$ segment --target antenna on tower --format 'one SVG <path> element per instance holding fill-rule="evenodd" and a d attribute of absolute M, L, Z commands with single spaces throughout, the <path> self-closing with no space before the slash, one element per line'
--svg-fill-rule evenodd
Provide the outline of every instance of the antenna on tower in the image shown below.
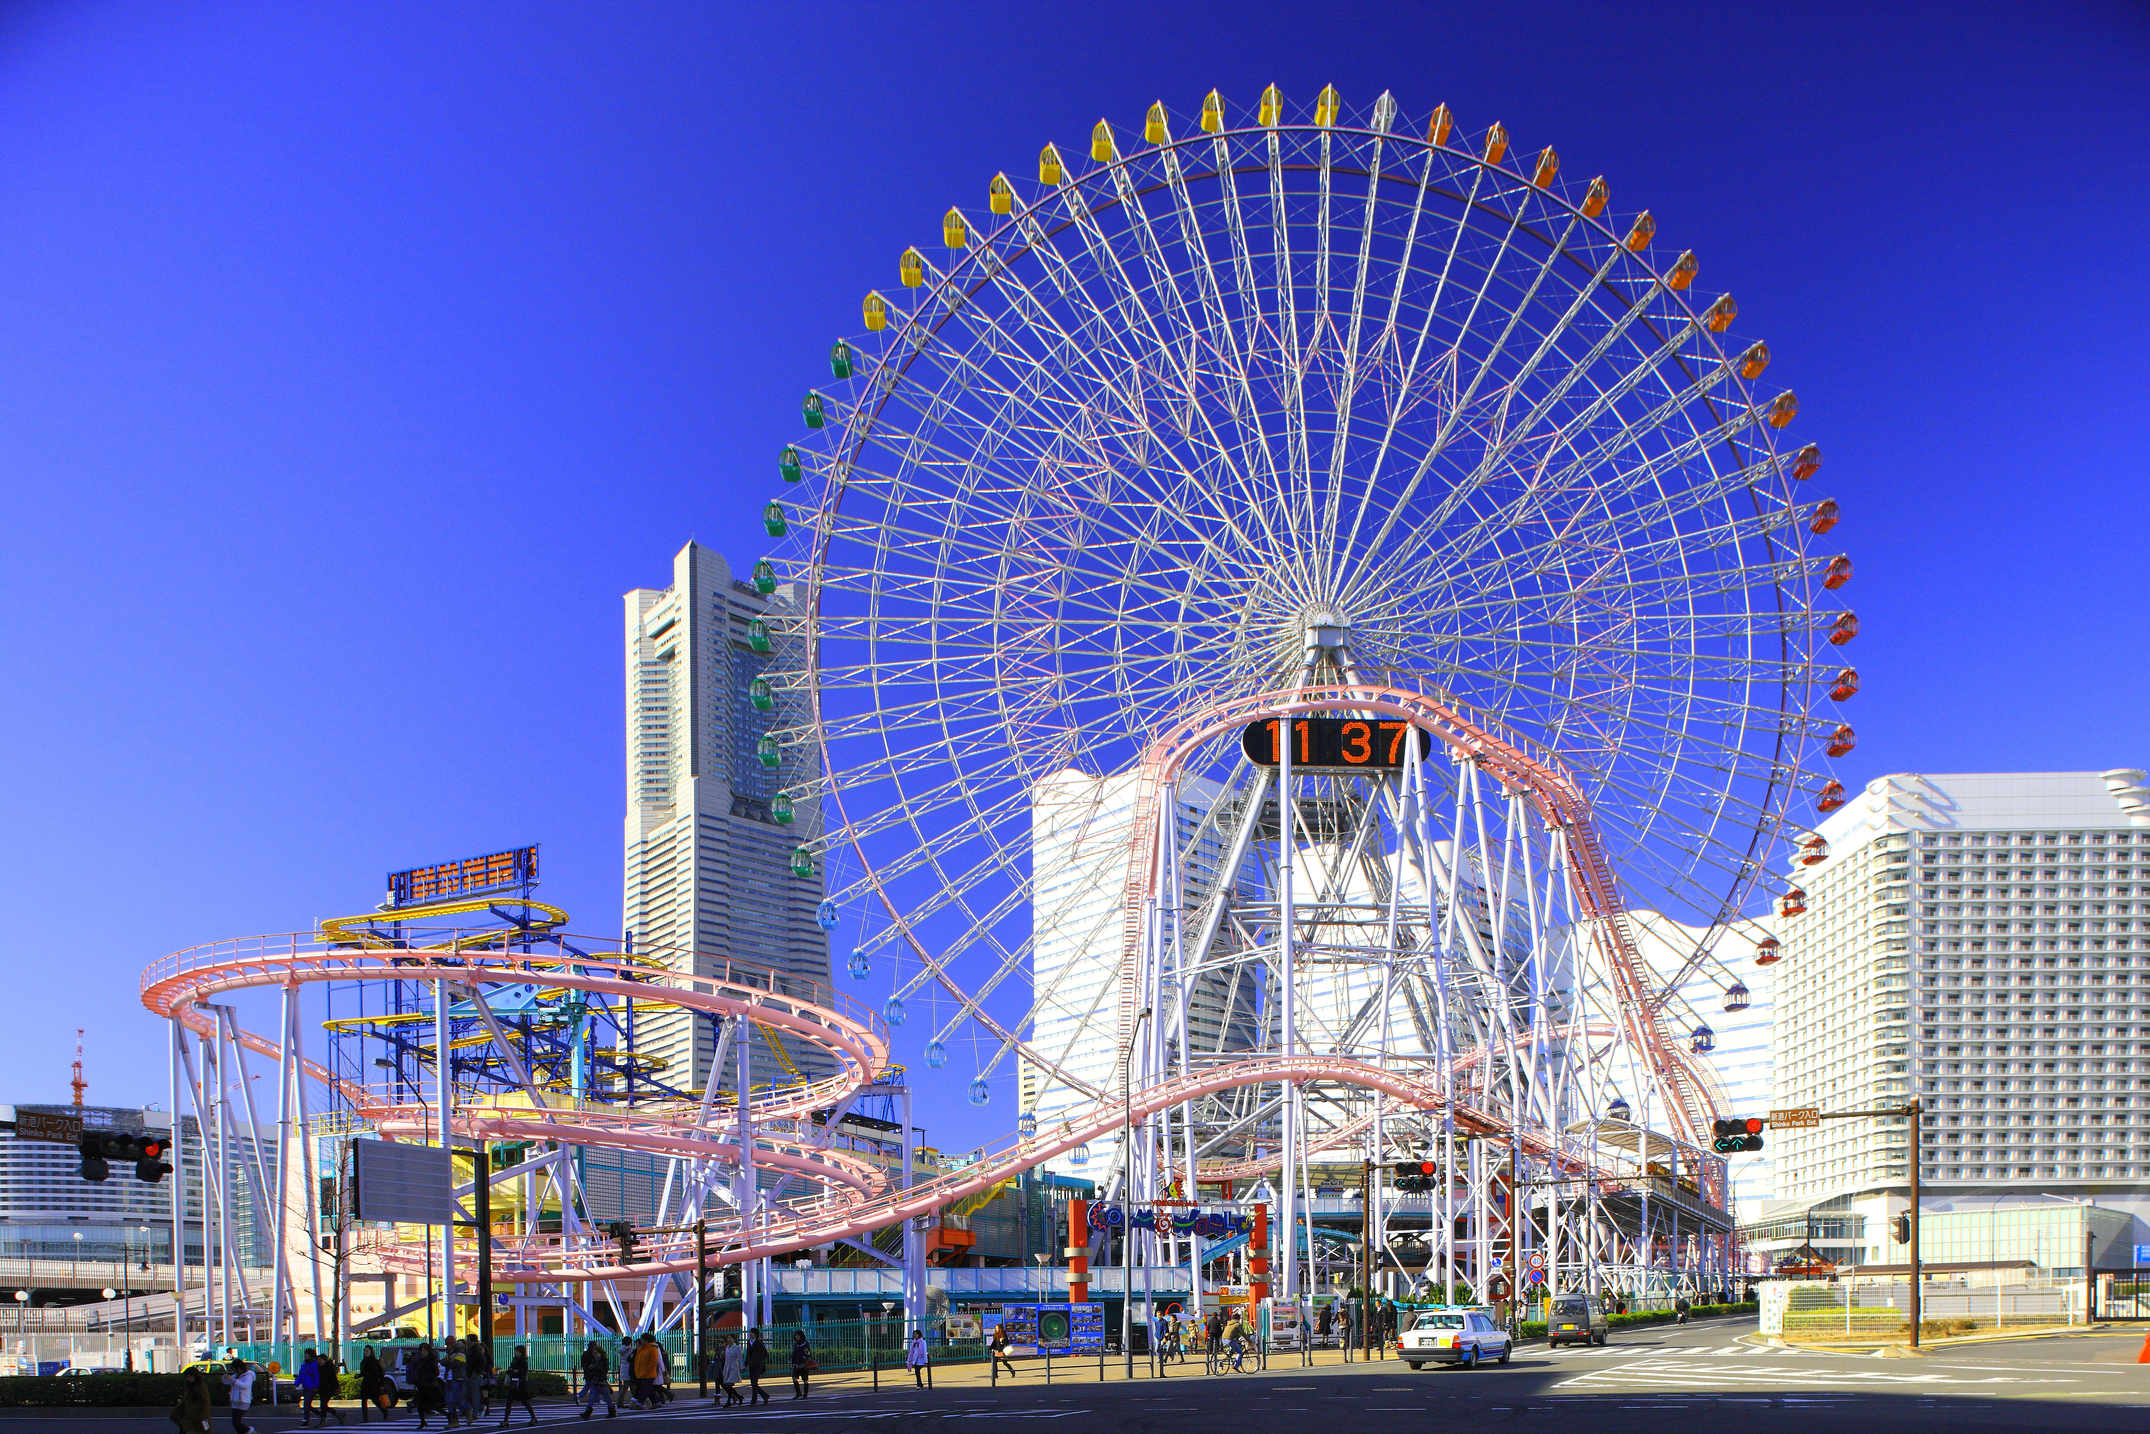
<path fill-rule="evenodd" d="M 83 1074 L 83 1028 L 77 1028 L 77 1047 L 73 1064 L 71 1082 L 74 1106 L 81 1107 L 84 1103 L 83 1098 L 87 1083 Z"/>

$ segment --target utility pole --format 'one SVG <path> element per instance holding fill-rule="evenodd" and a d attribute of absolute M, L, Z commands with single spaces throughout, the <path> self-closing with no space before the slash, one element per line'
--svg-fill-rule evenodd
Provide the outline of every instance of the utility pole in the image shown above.
<path fill-rule="evenodd" d="M 473 1155 L 474 1188 L 473 1203 L 477 1261 L 477 1310 L 478 1334 L 489 1361 L 492 1355 L 493 1331 L 492 1254 L 490 1186 L 490 1154 L 488 1145 L 480 1138 Z"/>
<path fill-rule="evenodd" d="M 1370 1310 L 1373 1263 L 1371 1252 L 1370 1229 L 1373 1206 L 1372 1182 L 1375 1178 L 1374 1162 L 1369 1159 L 1362 1161 L 1362 1191 L 1361 1290 L 1361 1308 L 1359 1326 L 1362 1340 L 1366 1339 L 1370 1326 Z"/>
<path fill-rule="evenodd" d="M 1920 1327 L 1922 1318 L 1920 1232 L 1921 1147 L 1922 1141 L 1922 1103 L 1915 1097 L 1904 1109 L 1909 1120 L 1910 1234 L 1909 1246 L 1910 1284 L 1908 1301 L 1910 1325 L 1909 1346 L 1916 1351 L 1920 1346 Z"/>
<path fill-rule="evenodd" d="M 707 1288 L 708 1280 L 706 1219 L 698 1218 L 694 1225 L 697 1257 L 695 1285 L 696 1314 L 695 1319 L 694 1349 L 697 1372 L 698 1397 L 707 1397 L 707 1358 L 706 1343 L 707 1321 Z"/>

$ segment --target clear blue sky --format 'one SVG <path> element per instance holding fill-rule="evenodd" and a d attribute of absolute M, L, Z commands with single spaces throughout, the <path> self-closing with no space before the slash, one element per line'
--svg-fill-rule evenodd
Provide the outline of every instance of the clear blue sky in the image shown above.
<path fill-rule="evenodd" d="M 931 241 L 943 209 L 1105 116 L 1132 126 L 1153 98 L 1186 113 L 1212 85 L 1243 102 L 1272 80 L 1301 100 L 1331 81 L 1356 105 L 1391 87 L 1409 114 L 1446 100 L 1467 130 L 1504 120 L 1521 149 L 1557 144 L 1566 174 L 1601 174 L 1740 300 L 1742 329 L 1767 339 L 1829 461 L 1815 485 L 1843 501 L 1865 689 L 1848 709 L 1862 742 L 1839 771 L 1849 787 L 1888 771 L 2150 766 L 2150 483 L 2143 426 L 2150 406 L 2150 9 L 2078 0 L 2016 5 L 1122 5 L 13 4 L 0 13 L 0 676 L 0 866 L 11 1021 L 0 1100 L 62 1099 L 75 1026 L 86 1026 L 92 1100 L 161 1099 L 164 1037 L 133 996 L 142 965 L 169 949 L 366 908 L 388 869 L 535 840 L 545 844 L 546 893 L 592 931 L 617 929 L 622 789 L 620 593 L 667 580 L 670 554 L 690 536 L 751 562 L 772 449 L 796 431 L 798 395 L 906 243 Z M 983 1136 L 953 1066 L 932 1134 L 958 1149 Z"/>

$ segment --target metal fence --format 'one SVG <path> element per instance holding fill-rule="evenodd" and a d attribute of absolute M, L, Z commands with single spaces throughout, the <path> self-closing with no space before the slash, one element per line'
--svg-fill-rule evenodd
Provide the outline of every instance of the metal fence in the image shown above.
<path fill-rule="evenodd" d="M 1868 1339 L 1896 1339 L 1908 1334 L 1911 1289 L 1907 1281 L 1848 1281 L 1840 1283 L 1813 1282 L 1783 1283 L 1763 1286 L 1760 1331 L 1793 1342 L 1853 1342 Z M 1961 1280 L 1922 1281 L 1920 1304 L 1921 1330 L 1929 1334 L 1968 1332 L 1979 1329 L 2065 1325 L 2084 1321 L 2085 1290 L 2081 1281 L 2038 1277 L 2009 1283 L 1976 1284 Z M 2117 1317 L 2106 1300 L 2101 1298 L 2100 1317 Z M 2145 1286 L 2141 1303 L 2150 1306 L 2150 1286 Z"/>

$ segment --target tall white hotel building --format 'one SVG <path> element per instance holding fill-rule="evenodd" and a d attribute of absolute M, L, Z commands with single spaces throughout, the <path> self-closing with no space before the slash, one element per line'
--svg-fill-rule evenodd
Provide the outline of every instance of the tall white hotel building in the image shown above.
<path fill-rule="evenodd" d="M 638 948 L 683 969 L 691 952 L 705 972 L 727 957 L 825 985 L 831 980 L 829 940 L 813 918 L 823 892 L 823 878 L 800 879 L 790 870 L 793 851 L 816 830 L 818 806 L 807 798 L 789 812 L 776 799 L 780 786 L 804 780 L 796 750 L 785 752 L 783 768 L 771 768 L 762 760 L 761 739 L 792 718 L 780 693 L 767 711 L 754 706 L 748 687 L 768 666 L 770 640 L 755 621 L 791 600 L 787 586 L 766 595 L 734 577 L 721 555 L 691 541 L 674 557 L 672 585 L 625 594 L 626 796 L 623 924 Z M 714 1048 L 711 1023 L 677 1009 L 661 1008 L 637 1017 L 636 1046 L 666 1062 L 658 1078 L 682 1091 L 703 1089 Z M 754 1081 L 820 1074 L 805 1053 L 762 1039 L 753 1050 Z"/>
<path fill-rule="evenodd" d="M 2139 1241 L 2150 1217 L 2150 793 L 2139 770 L 2099 772 L 1890 775 L 1877 780 L 1818 826 L 1827 854 L 1793 868 L 1806 910 L 1778 921 L 1783 961 L 1774 968 L 1773 1105 L 1854 1111 L 1923 1100 L 1922 1180 L 1927 1211 L 1984 1211 L 1991 1203 L 2058 1198 L 2132 1216 Z M 1907 1120 L 1871 1118 L 1827 1122 L 1814 1131 L 1772 1131 L 1768 1136 L 1780 1216 L 1800 1216 L 1800 1205 L 1865 1218 L 1858 1263 L 1892 1257 L 1883 1229 L 1908 1196 Z"/>

